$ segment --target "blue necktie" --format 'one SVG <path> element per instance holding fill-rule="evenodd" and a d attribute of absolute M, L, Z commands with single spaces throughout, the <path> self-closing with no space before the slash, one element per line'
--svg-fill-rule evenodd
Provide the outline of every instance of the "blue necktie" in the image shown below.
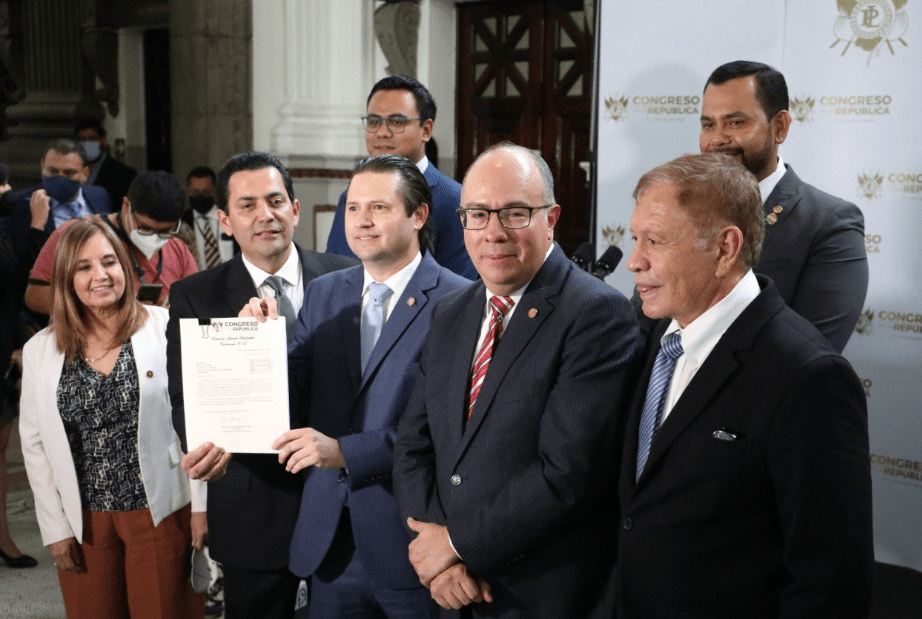
<path fill-rule="evenodd" d="M 393 292 L 386 284 L 372 281 L 369 285 L 369 298 L 363 311 L 361 330 L 361 367 L 363 375 L 369 359 L 379 337 L 384 323 L 384 311 L 383 304 Z"/>
<path fill-rule="evenodd" d="M 681 337 L 677 331 L 667 336 L 655 360 L 650 379 L 640 422 L 638 437 L 637 458 L 635 480 L 640 477 L 648 458 L 663 406 L 666 393 L 670 384 L 677 358 L 684 353 L 681 343 Z"/>
<path fill-rule="evenodd" d="M 292 302 L 284 292 L 282 276 L 274 275 L 266 278 L 264 284 L 270 287 L 275 293 L 275 298 L 277 302 L 277 310 L 279 315 L 285 319 L 286 323 L 286 338 L 289 343 L 293 336 L 296 324 L 296 314 Z"/>

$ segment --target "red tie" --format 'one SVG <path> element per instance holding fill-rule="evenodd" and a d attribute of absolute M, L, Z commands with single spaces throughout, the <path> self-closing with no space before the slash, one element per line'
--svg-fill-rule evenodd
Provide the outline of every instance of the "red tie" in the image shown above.
<path fill-rule="evenodd" d="M 503 318 L 510 310 L 514 304 L 512 297 L 501 297 L 493 295 L 490 299 L 490 304 L 492 312 L 489 329 L 482 345 L 476 357 L 472 372 L 471 387 L 467 416 L 469 420 L 489 366 L 492 354 L 496 344 L 499 340 L 503 330 Z"/>

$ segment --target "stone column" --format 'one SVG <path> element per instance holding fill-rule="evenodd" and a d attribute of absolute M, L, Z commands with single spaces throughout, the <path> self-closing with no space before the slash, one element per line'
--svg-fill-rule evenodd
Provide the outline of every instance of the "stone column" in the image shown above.
<path fill-rule="evenodd" d="M 97 99 L 95 64 L 100 58 L 97 51 L 112 45 L 114 32 L 97 26 L 95 7 L 80 0 L 30 0 L 20 2 L 12 1 L 3 3 L 4 23 L 4 52 L 1 56 L 11 76 L 21 82 L 16 85 L 15 96 L 22 99 L 6 108 L 5 114 L 14 124 L 7 129 L 9 139 L 0 144 L 0 158 L 12 168 L 14 182 L 20 187 L 37 181 L 40 176 L 40 160 L 48 143 L 57 137 L 69 137 L 77 120 L 90 117 L 101 119 L 104 115 L 104 109 Z M 112 102 L 117 110 L 117 94 Z M 105 68 L 108 76 L 116 73 Z"/>
<path fill-rule="evenodd" d="M 285 100 L 278 110 L 279 120 L 272 130 L 272 143 L 275 153 L 295 165 L 316 168 L 350 168 L 357 157 L 365 153 L 363 130 L 359 118 L 364 113 L 367 94 L 373 81 L 372 2 L 348 2 L 325 0 L 284 0 L 284 43 L 280 53 L 284 59 L 284 84 Z"/>
<path fill-rule="evenodd" d="M 189 170 L 198 165 L 209 165 L 217 171 L 231 155 L 251 149 L 253 144 L 252 113 L 252 0 L 170 0 L 170 53 L 173 171 L 182 182 Z M 148 98 L 158 94 L 147 93 Z"/>

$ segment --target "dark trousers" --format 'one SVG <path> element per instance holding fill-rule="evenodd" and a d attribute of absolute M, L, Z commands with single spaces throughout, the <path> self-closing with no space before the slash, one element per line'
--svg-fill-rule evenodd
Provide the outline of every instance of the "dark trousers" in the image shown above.
<path fill-rule="evenodd" d="M 267 571 L 252 570 L 222 563 L 224 583 L 225 607 L 225 619 L 293 619 L 298 586 L 301 579 L 287 570 Z"/>

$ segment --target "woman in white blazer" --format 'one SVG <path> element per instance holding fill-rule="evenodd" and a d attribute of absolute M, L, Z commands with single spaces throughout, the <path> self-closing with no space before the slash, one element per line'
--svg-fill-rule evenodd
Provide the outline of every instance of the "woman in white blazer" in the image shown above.
<path fill-rule="evenodd" d="M 163 308 L 142 306 L 134 296 L 133 270 L 124 246 L 102 220 L 90 217 L 70 225 L 56 248 L 53 275 L 53 306 L 50 326 L 37 334 L 25 345 L 20 427 L 26 471 L 33 491 L 41 534 L 56 564 L 68 617 L 203 617 L 204 597 L 193 593 L 188 578 L 188 551 L 194 540 L 200 546 L 206 533 L 204 483 L 191 481 L 180 466 L 180 443 L 171 423 L 171 408 L 167 388 L 165 331 L 169 313 Z"/>

